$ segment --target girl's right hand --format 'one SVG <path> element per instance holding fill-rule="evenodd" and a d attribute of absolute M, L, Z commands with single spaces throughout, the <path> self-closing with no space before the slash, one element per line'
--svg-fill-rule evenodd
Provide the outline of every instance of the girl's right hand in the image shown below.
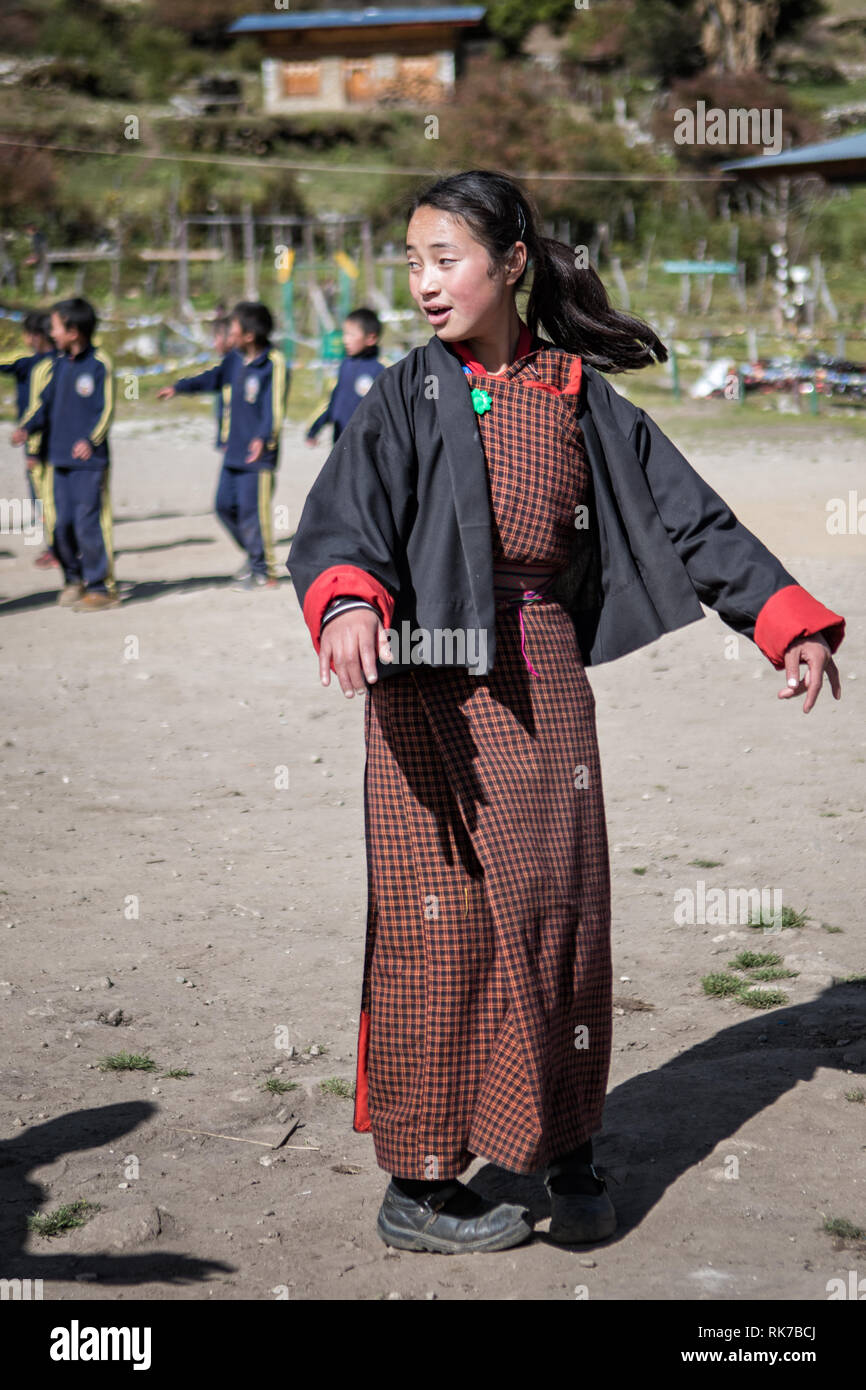
<path fill-rule="evenodd" d="M 327 687 L 330 683 L 330 668 L 332 662 L 343 693 L 348 698 L 365 693 L 364 676 L 371 685 L 377 680 L 376 660 L 377 646 L 379 660 L 385 664 L 392 659 L 386 631 L 378 614 L 369 609 L 357 608 L 330 620 L 323 630 L 319 654 L 321 683 Z"/>

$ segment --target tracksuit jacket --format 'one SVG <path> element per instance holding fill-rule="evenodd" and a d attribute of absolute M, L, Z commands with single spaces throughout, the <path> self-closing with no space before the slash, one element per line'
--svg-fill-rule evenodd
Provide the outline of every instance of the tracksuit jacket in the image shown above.
<path fill-rule="evenodd" d="M 20 423 L 36 404 L 55 363 L 62 354 L 52 350 L 45 353 L 37 353 L 0 364 L 0 373 L 15 375 L 16 383 L 17 418 Z M 27 457 L 44 461 L 46 453 L 46 436 L 38 431 L 28 435 L 25 450 Z"/>
<path fill-rule="evenodd" d="M 101 350 L 90 345 L 75 357 L 62 353 L 58 355 L 38 399 L 26 413 L 21 422 L 29 436 L 39 432 L 46 432 L 44 451 L 47 462 L 58 468 L 94 470 L 104 470 L 110 463 L 108 436 L 114 405 L 113 375 L 111 361 Z M 72 457 L 72 447 L 84 438 L 92 445 L 91 457 L 85 460 Z"/>
<path fill-rule="evenodd" d="M 333 439 L 335 443 L 351 418 L 360 401 L 370 388 L 374 380 L 386 369 L 378 359 L 378 346 L 372 345 L 356 355 L 345 358 L 340 365 L 337 382 L 325 411 L 318 416 L 308 431 L 307 438 L 314 439 L 321 429 L 329 422 L 333 424 Z"/>
<path fill-rule="evenodd" d="M 0 373 L 15 376 L 16 394 L 17 420 L 21 420 L 28 408 L 30 391 L 30 383 L 33 372 L 37 364 L 54 355 L 50 352 L 26 355 L 0 363 Z"/>
<path fill-rule="evenodd" d="M 174 383 L 175 391 L 182 394 L 217 392 L 222 402 L 220 443 L 225 445 L 224 466 L 234 469 L 275 469 L 278 461 L 279 435 L 285 412 L 286 368 L 284 355 L 277 349 L 267 346 L 248 364 L 239 352 L 232 350 L 224 356 L 218 365 L 195 376 L 180 379 Z M 256 438 L 264 439 L 264 450 L 257 463 L 247 464 L 246 457 L 250 442 Z"/>

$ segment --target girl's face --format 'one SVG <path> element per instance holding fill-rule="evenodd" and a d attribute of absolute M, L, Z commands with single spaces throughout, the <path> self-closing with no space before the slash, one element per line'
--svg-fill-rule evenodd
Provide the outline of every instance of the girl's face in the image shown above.
<path fill-rule="evenodd" d="M 486 248 L 473 238 L 463 221 L 449 213 L 424 205 L 412 215 L 407 231 L 407 251 L 410 293 L 438 337 L 449 343 L 493 333 L 511 313 L 514 300 L 509 288 L 519 277 L 525 264 L 526 250 L 524 243 L 517 241 L 508 266 L 489 276 L 490 260 Z"/>

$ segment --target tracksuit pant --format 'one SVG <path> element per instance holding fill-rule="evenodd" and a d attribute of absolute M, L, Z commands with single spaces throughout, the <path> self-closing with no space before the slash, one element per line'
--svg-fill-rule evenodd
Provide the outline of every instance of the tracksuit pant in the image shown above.
<path fill-rule="evenodd" d="M 25 468 L 26 478 L 31 499 L 34 503 L 40 499 L 41 501 L 34 474 L 38 469 L 41 475 L 41 465 L 37 463 L 32 470 L 28 465 L 27 455 L 25 455 Z"/>
<path fill-rule="evenodd" d="M 42 502 L 43 532 L 43 540 L 45 549 L 55 554 L 52 531 L 53 525 L 53 515 L 50 507 L 45 498 L 45 474 L 47 465 L 38 460 L 33 467 L 26 466 L 26 474 L 30 495 L 34 504 Z M 25 464 L 29 460 L 25 454 Z"/>
<path fill-rule="evenodd" d="M 42 484 L 46 526 L 52 536 L 54 549 L 61 564 L 66 584 L 83 583 L 88 591 L 115 593 L 111 506 L 109 488 L 109 469 L 83 469 L 45 466 Z"/>
<path fill-rule="evenodd" d="M 221 471 L 215 504 L 218 517 L 240 548 L 246 552 L 252 572 L 268 578 L 275 578 L 271 515 L 271 502 L 273 486 L 273 469 L 234 468 L 224 464 Z"/>

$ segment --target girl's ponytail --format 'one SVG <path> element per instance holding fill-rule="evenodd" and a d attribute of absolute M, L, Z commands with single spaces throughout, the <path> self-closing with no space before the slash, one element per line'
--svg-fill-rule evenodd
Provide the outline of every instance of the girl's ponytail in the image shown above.
<path fill-rule="evenodd" d="M 574 251 L 564 243 L 542 236 L 537 230 L 537 216 L 526 195 L 510 177 L 494 171 L 473 170 L 440 179 L 415 196 L 407 216 L 428 205 L 463 219 L 474 237 L 485 246 L 494 266 L 502 263 L 517 240 L 525 242 L 533 275 L 526 316 L 530 331 L 579 356 L 588 364 L 604 372 L 618 372 L 667 361 L 667 350 L 653 330 L 640 319 L 614 309 L 595 270 L 576 265 Z M 526 275 L 525 269 L 514 288 L 519 289 Z"/>
<path fill-rule="evenodd" d="M 574 250 L 562 242 L 538 235 L 530 218 L 524 239 L 533 263 L 533 277 L 526 314 L 527 325 L 534 334 L 542 331 L 554 344 L 577 354 L 591 366 L 607 373 L 639 368 L 667 360 L 667 350 L 653 330 L 639 318 L 613 308 L 600 278 L 592 266 L 579 267 Z"/>

